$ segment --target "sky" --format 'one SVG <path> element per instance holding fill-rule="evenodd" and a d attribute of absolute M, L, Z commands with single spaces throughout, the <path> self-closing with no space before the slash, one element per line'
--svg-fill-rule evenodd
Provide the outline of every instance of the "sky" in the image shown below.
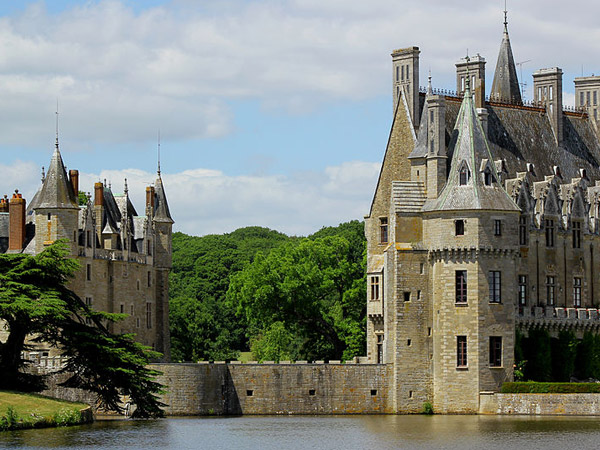
<path fill-rule="evenodd" d="M 49 164 L 55 140 L 57 102 L 61 153 L 68 168 L 80 170 L 80 189 L 91 192 L 94 181 L 107 180 L 115 193 L 122 192 L 125 177 L 137 211 L 143 214 L 144 188 L 156 179 L 158 134 L 162 175 L 176 230 L 195 235 L 230 232 L 242 226 L 259 225 L 294 235 L 304 235 L 345 221 L 362 218 L 368 212 L 391 125 L 392 113 L 391 50 L 415 45 L 421 47 L 420 84 L 425 85 L 430 70 L 435 88 L 455 89 L 455 63 L 467 54 L 481 54 L 486 60 L 487 86 L 489 91 L 503 30 L 504 0 L 368 0 L 218 0 L 111 0 L 95 1 L 0 1 L 0 194 L 11 194 L 17 188 L 29 200 L 40 186 L 41 167 Z M 600 73 L 600 3 L 581 0 L 563 1 L 508 1 L 509 30 L 515 61 L 521 64 L 526 99 L 532 99 L 531 75 L 536 69 L 557 66 L 563 68 L 564 103 L 574 105 L 573 77 Z"/>

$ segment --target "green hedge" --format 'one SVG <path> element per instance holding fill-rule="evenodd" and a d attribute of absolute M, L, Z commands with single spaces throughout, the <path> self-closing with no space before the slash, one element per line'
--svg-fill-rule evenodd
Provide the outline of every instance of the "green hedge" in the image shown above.
<path fill-rule="evenodd" d="M 600 383 L 562 383 L 540 382 L 508 382 L 503 384 L 501 391 L 503 393 L 600 393 Z"/>

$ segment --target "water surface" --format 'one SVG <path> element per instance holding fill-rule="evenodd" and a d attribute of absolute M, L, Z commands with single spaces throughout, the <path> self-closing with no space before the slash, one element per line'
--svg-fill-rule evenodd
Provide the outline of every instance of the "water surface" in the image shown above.
<path fill-rule="evenodd" d="M 173 418 L 157 420 L 98 421 L 92 425 L 64 428 L 20 431 L 0 433 L 0 448 L 164 449 L 262 449 L 266 450 L 301 449 L 337 449 L 341 450 L 368 449 L 384 450 L 391 449 L 545 449 L 600 449 L 600 418 L 580 417 L 436 416 L 245 416 L 243 417 Z"/>

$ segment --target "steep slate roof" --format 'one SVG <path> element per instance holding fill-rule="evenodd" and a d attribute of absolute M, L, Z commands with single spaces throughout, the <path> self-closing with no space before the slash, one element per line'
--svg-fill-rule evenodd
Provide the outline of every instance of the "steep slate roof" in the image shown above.
<path fill-rule="evenodd" d="M 174 223 L 170 213 L 163 184 L 161 178 L 159 171 L 155 184 L 155 211 L 153 220 L 157 222 Z"/>
<path fill-rule="evenodd" d="M 499 53 L 494 77 L 490 94 L 490 98 L 493 100 L 506 102 L 514 104 L 522 104 L 522 102 L 518 80 L 508 32 L 506 17 L 505 15 L 503 40 L 502 41 Z"/>
<path fill-rule="evenodd" d="M 491 210 L 516 211 L 520 210 L 501 185 L 487 140 L 476 112 L 467 76 L 467 81 L 463 101 L 459 111 L 449 148 L 449 152 L 452 156 L 449 175 L 447 181 L 438 198 L 426 203 L 423 210 L 428 211 L 469 210 Z M 465 185 L 460 185 L 459 178 L 459 172 L 465 165 L 469 173 L 468 180 Z M 489 170 L 493 179 L 489 185 L 484 184 L 483 174 L 484 170 Z"/>
<path fill-rule="evenodd" d="M 542 108 L 519 106 L 487 104 L 488 115 L 488 129 L 487 136 L 490 149 L 496 160 L 505 159 L 509 177 L 514 178 L 518 172 L 528 172 L 527 163 L 532 163 L 535 168 L 534 179 L 538 181 L 543 180 L 544 176 L 554 174 L 553 167 L 559 165 L 562 176 L 567 180 L 579 177 L 579 169 L 585 169 L 589 178 L 600 179 L 600 143 L 588 118 L 569 113 L 563 115 L 564 140 L 559 148 L 556 143 L 550 120 Z M 449 145 L 461 105 L 456 98 L 446 96 L 446 143 Z M 449 152 L 449 158 L 453 157 Z"/>
<path fill-rule="evenodd" d="M 34 198 L 37 204 L 35 208 L 56 208 L 77 209 L 79 208 L 76 195 L 68 178 L 59 149 L 57 141 L 48 171 L 39 193 L 39 198 Z"/>

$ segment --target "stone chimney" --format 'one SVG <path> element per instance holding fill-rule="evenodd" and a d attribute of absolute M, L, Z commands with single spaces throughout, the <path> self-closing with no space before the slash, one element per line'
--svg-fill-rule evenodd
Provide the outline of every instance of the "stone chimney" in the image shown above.
<path fill-rule="evenodd" d="M 470 78 L 470 82 L 471 92 L 474 93 L 475 108 L 485 108 L 485 58 L 484 58 L 478 54 L 476 56 L 462 59 L 456 63 L 457 89 L 456 89 L 458 96 L 464 95 L 467 73 Z"/>
<path fill-rule="evenodd" d="M 410 47 L 396 50 L 392 52 L 393 74 L 393 103 L 394 112 L 399 100 L 402 91 L 404 93 L 413 124 L 416 129 L 419 125 L 420 118 L 419 101 L 419 57 L 420 51 L 417 46 Z"/>
<path fill-rule="evenodd" d="M 79 189 L 79 174 L 78 170 L 70 170 L 69 173 L 69 179 L 73 189 L 74 195 L 75 193 L 75 198 L 78 199 Z"/>
<path fill-rule="evenodd" d="M 95 191 L 94 200 L 94 206 L 98 206 L 102 207 L 103 205 L 103 199 L 104 185 L 100 182 L 96 182 L 94 186 L 94 193 Z"/>
<path fill-rule="evenodd" d="M 25 224 L 26 202 L 22 197 L 23 196 L 16 189 L 9 203 L 9 244 L 8 251 L 21 251 L 25 242 Z"/>
<path fill-rule="evenodd" d="M 546 107 L 546 111 L 550 119 L 555 136 L 557 145 L 561 145 L 564 137 L 563 124 L 562 78 L 563 72 L 559 67 L 540 69 L 533 74 L 534 86 L 534 102 L 542 105 Z"/>

